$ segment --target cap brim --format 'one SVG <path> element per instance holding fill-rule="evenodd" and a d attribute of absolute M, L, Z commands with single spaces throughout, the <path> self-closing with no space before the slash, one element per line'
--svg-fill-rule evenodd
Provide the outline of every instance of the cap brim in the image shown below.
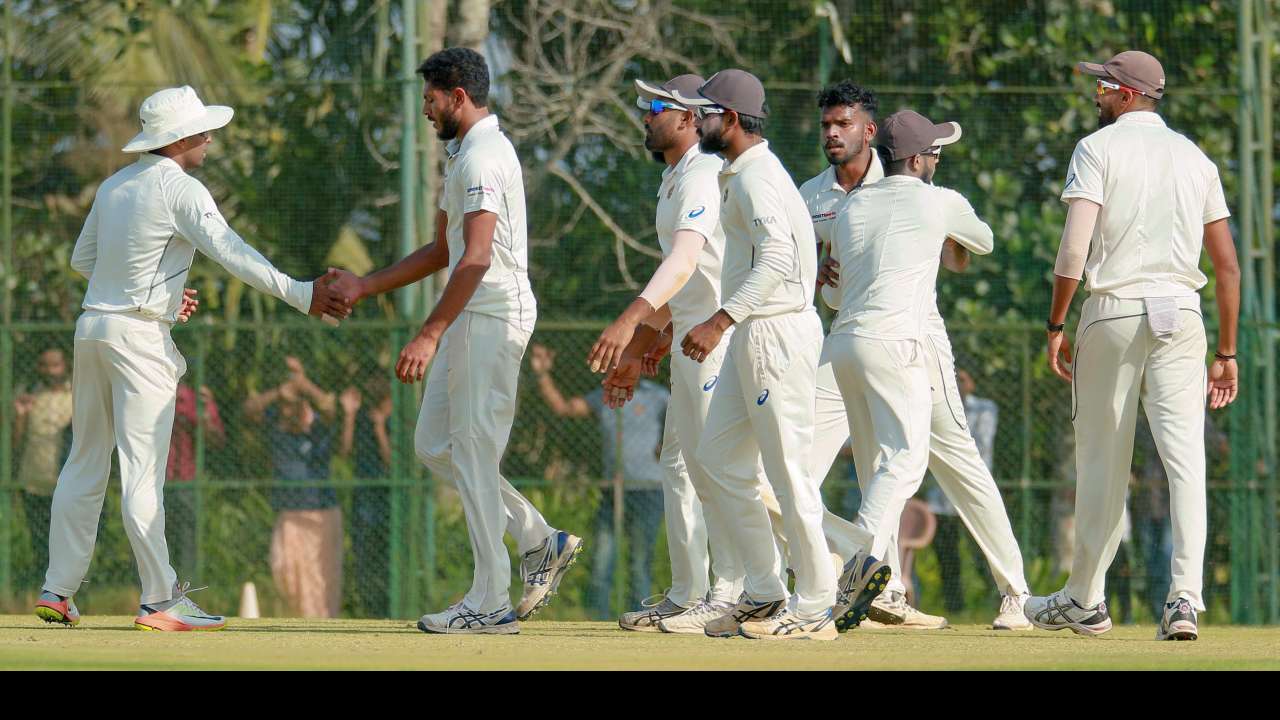
<path fill-rule="evenodd" d="M 1110 77 L 1104 66 L 1100 64 L 1087 62 L 1078 62 L 1076 68 L 1081 73 L 1099 77 Z"/>
<path fill-rule="evenodd" d="M 713 101 L 700 95 L 693 97 L 686 97 L 677 90 L 673 90 L 670 95 L 678 102 L 688 107 L 697 106 L 706 106 L 718 104 Z"/>
<path fill-rule="evenodd" d="M 955 122 L 947 122 L 945 123 L 935 124 L 935 130 L 939 133 L 939 137 L 934 141 L 934 146 L 948 145 L 956 142 L 961 139 L 962 133 L 961 126 Z"/>
<path fill-rule="evenodd" d="M 206 106 L 205 111 L 202 115 L 165 134 L 159 135 L 151 135 L 144 131 L 133 138 L 122 148 L 122 152 L 144 152 L 160 148 L 189 136 L 222 128 L 229 124 L 234 115 L 234 110 L 227 106 Z"/>
<path fill-rule="evenodd" d="M 638 94 L 646 103 L 650 100 L 656 98 L 670 100 L 675 100 L 671 93 L 660 86 L 640 79 L 635 79 L 634 84 Z"/>

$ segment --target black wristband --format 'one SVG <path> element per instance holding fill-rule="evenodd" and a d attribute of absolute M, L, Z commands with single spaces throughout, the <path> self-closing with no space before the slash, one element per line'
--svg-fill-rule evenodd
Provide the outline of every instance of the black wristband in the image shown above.
<path fill-rule="evenodd" d="M 1235 360 L 1237 356 L 1235 354 L 1229 355 L 1225 355 L 1221 353 L 1215 351 L 1214 355 L 1217 359 L 1225 361 L 1231 360 Z"/>
<path fill-rule="evenodd" d="M 1047 331 L 1051 333 L 1056 332 L 1062 332 L 1065 326 L 1065 323 L 1054 324 L 1050 321 L 1047 321 L 1046 326 Z"/>

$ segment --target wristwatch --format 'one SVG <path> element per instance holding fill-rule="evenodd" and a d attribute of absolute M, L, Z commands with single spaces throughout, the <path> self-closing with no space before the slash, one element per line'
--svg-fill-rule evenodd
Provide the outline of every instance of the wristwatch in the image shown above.
<path fill-rule="evenodd" d="M 1065 327 L 1065 323 L 1054 324 L 1050 319 L 1046 324 L 1047 331 L 1051 333 L 1057 332 L 1061 332 Z"/>

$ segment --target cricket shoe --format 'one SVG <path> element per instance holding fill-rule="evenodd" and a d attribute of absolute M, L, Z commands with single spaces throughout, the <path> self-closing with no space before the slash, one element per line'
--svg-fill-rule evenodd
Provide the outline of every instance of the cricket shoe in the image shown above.
<path fill-rule="evenodd" d="M 47 623 L 57 623 L 72 627 L 79 624 L 81 616 L 73 601 L 70 597 L 64 598 L 52 592 L 46 590 L 41 592 L 35 607 L 35 615 Z"/>
<path fill-rule="evenodd" d="M 873 601 L 886 587 L 891 577 L 891 571 L 888 564 L 860 551 L 845 565 L 838 581 L 836 603 L 832 610 L 837 632 L 844 632 L 853 627 L 857 627 L 868 616 L 868 612 Z"/>
<path fill-rule="evenodd" d="M 825 611 L 816 618 L 804 618 L 785 606 L 781 611 L 769 617 L 761 619 L 753 619 L 742 622 L 738 630 L 742 636 L 753 639 L 778 640 L 813 640 L 828 641 L 837 639 L 839 634 L 834 625 L 831 609 Z"/>
<path fill-rule="evenodd" d="M 174 586 L 174 598 L 161 603 L 141 606 L 140 613 L 135 620 L 134 627 L 139 630 L 150 631 L 215 631 L 224 628 L 226 624 L 225 617 L 208 614 L 188 597 L 188 593 L 206 588 L 190 589 L 190 582 Z"/>
<path fill-rule="evenodd" d="M 708 624 L 733 612 L 735 604 L 726 602 L 703 599 L 693 606 L 676 615 L 660 620 L 657 625 L 660 632 L 679 634 L 705 634 Z"/>
<path fill-rule="evenodd" d="M 924 613 L 908 604 L 904 593 L 896 591 L 880 593 L 872 602 L 867 612 L 868 619 L 882 626 L 909 629 L 922 629 L 929 630 L 946 628 L 949 624 L 945 617 L 935 616 Z"/>
<path fill-rule="evenodd" d="M 507 635 L 519 633 L 519 624 L 515 613 L 508 604 L 493 612 L 487 613 L 477 613 L 470 610 L 461 601 L 442 612 L 422 616 L 417 624 L 418 629 L 429 634 L 498 634 Z"/>
<path fill-rule="evenodd" d="M 621 628 L 627 630 L 649 632 L 660 632 L 658 625 L 661 621 L 684 613 L 691 609 L 674 603 L 665 595 L 650 597 L 641 602 L 641 609 L 622 614 L 618 621 Z"/>
<path fill-rule="evenodd" d="M 524 582 L 524 593 L 515 611 L 517 618 L 524 621 L 550 602 L 567 570 L 572 565 L 583 548 L 582 539 L 563 531 L 555 531 L 545 539 L 543 543 L 524 554 L 521 563 L 521 572 Z"/>
<path fill-rule="evenodd" d="M 1112 627 L 1112 622 L 1108 615 L 1105 601 L 1092 608 L 1084 608 L 1067 596 L 1064 589 L 1045 597 L 1030 597 L 1025 600 L 1023 609 L 1025 616 L 1035 627 L 1046 630 L 1070 629 L 1077 634 L 1095 636 L 1109 631 Z"/>
<path fill-rule="evenodd" d="M 752 601 L 744 592 L 738 603 L 730 609 L 705 625 L 704 633 L 710 637 L 732 637 L 738 635 L 743 623 L 755 620 L 765 620 L 786 611 L 787 599 L 773 601 L 759 602 Z"/>
<path fill-rule="evenodd" d="M 1165 604 L 1162 619 L 1156 634 L 1156 640 L 1197 640 L 1198 636 L 1197 618 L 1196 613 L 1189 600 L 1182 597 L 1177 597 L 1174 602 Z"/>
<path fill-rule="evenodd" d="M 1031 597 L 1029 593 L 1011 593 L 1002 595 L 999 612 L 992 624 L 993 630 L 1003 630 L 1016 631 L 1033 629 L 1033 625 L 1024 614 L 1024 604 Z"/>

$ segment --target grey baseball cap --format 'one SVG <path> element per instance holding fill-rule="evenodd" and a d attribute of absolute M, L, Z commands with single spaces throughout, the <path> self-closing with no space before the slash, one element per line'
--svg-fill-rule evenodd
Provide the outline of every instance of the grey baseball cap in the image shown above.
<path fill-rule="evenodd" d="M 1138 91 L 1142 94 L 1155 99 L 1161 99 L 1164 93 L 1165 75 L 1161 64 L 1153 55 L 1140 51 L 1131 50 L 1119 53 L 1103 64 L 1080 62 L 1076 66 L 1080 72 L 1094 76 L 1109 79 Z"/>
<path fill-rule="evenodd" d="M 717 105 L 750 116 L 764 118 L 769 115 L 765 107 L 765 92 L 761 81 L 752 74 L 740 69 L 726 69 L 713 74 L 692 96 L 679 90 L 675 94 L 677 101 L 688 106 Z"/>
<path fill-rule="evenodd" d="M 660 99 L 681 105 L 684 110 L 689 107 L 675 97 L 675 92 L 680 91 L 688 95 L 697 97 L 697 90 L 705 81 L 701 76 L 694 74 L 682 74 L 662 84 L 640 79 L 633 80 L 638 94 L 637 105 L 640 109 L 649 109 L 651 99 Z"/>
<path fill-rule="evenodd" d="M 922 115 L 912 110 L 903 110 L 889 116 L 879 125 L 875 140 L 876 145 L 886 148 L 889 152 L 891 160 L 899 160 L 923 153 L 933 147 L 954 143 L 961 138 L 962 132 L 960 125 L 954 122 L 934 123 Z"/>

